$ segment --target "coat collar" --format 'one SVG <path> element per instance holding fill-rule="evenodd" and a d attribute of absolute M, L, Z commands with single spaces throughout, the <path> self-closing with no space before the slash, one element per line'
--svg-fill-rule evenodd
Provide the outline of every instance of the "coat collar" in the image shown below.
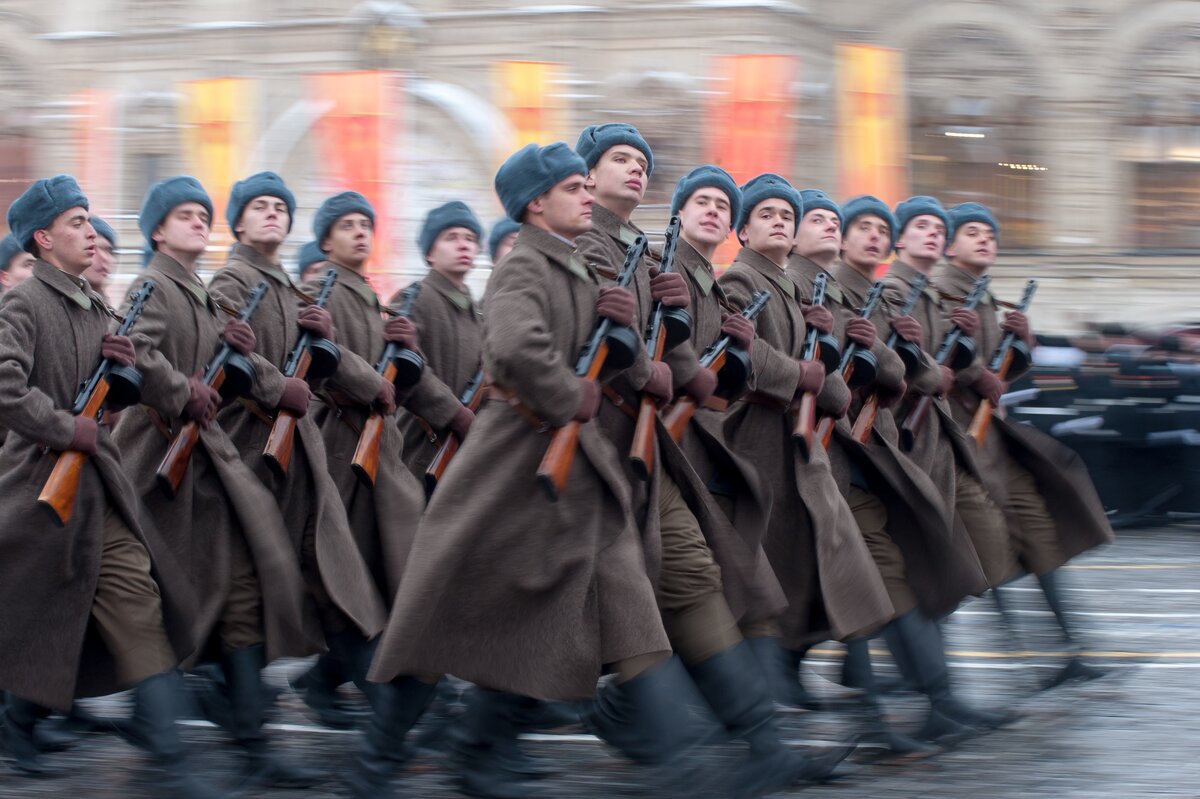
<path fill-rule="evenodd" d="M 792 279 L 779 266 L 769 259 L 751 248 L 743 246 L 736 255 L 733 263 L 741 263 L 758 272 L 776 284 L 783 292 L 787 296 L 797 302 L 799 297 L 799 289 Z"/>
<path fill-rule="evenodd" d="M 230 259 L 236 259 L 246 263 L 262 272 L 277 282 L 288 287 L 294 287 L 294 282 L 278 263 L 272 261 L 250 246 L 235 242 L 230 253 Z"/>
<path fill-rule="evenodd" d="M 202 283 L 196 274 L 188 270 L 174 259 L 156 250 L 147 266 L 151 270 L 159 273 L 171 280 L 187 291 L 199 304 L 207 306 L 215 312 L 215 306 Z"/>
<path fill-rule="evenodd" d="M 827 303 L 842 304 L 843 298 L 842 293 L 831 273 L 807 257 L 793 253 L 789 255 L 786 272 L 807 297 L 811 297 L 816 278 L 822 273 L 827 276 L 826 299 Z"/>
<path fill-rule="evenodd" d="M 599 281 L 567 241 L 533 225 L 523 224 L 519 232 L 517 245 L 526 244 L 552 262 L 581 280 L 594 283 Z"/>
<path fill-rule="evenodd" d="M 901 280 L 907 285 L 911 285 L 916 276 L 922 274 L 900 259 L 894 261 L 889 269 L 888 274 Z M 940 306 L 941 302 L 938 292 L 927 283 L 923 293 L 937 305 Z"/>
<path fill-rule="evenodd" d="M 100 297 L 93 292 L 83 278 L 76 278 L 40 258 L 34 264 L 33 275 L 47 285 L 53 289 L 77 304 L 85 310 L 90 310 L 95 303 L 102 308 L 107 307 Z"/>
<path fill-rule="evenodd" d="M 937 287 L 949 293 L 964 297 L 968 295 L 973 289 L 977 278 L 969 272 L 947 263 L 936 266 L 930 276 L 931 282 Z M 985 291 L 979 303 L 985 305 L 991 302 L 990 292 Z"/>
<path fill-rule="evenodd" d="M 337 285 L 350 289 L 354 293 L 369 307 L 377 310 L 381 308 L 378 296 L 362 273 L 331 260 L 326 260 L 327 265 L 338 270 L 338 278 Z"/>
<path fill-rule="evenodd" d="M 621 243 L 623 247 L 628 248 L 638 236 L 644 235 L 640 229 L 624 222 L 610 210 L 594 202 L 592 216 L 593 228 L 608 235 Z"/>
<path fill-rule="evenodd" d="M 833 274 L 847 301 L 856 305 L 861 305 L 875 283 L 856 269 L 840 261 L 833 270 Z"/>
<path fill-rule="evenodd" d="M 440 273 L 430 270 L 422 282 L 426 288 L 432 288 L 442 295 L 461 310 L 469 312 L 473 310 L 474 302 L 469 292 L 460 290 L 451 283 L 449 279 Z"/>
<path fill-rule="evenodd" d="M 689 273 L 702 296 L 707 296 L 716 288 L 720 296 L 722 292 L 717 284 L 714 270 L 710 262 L 705 258 L 685 239 L 681 237 L 677 240 L 675 262 Z"/>

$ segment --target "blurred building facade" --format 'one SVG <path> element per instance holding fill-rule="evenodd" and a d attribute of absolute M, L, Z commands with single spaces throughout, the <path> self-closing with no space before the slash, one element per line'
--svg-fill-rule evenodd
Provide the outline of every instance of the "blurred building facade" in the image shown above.
<path fill-rule="evenodd" d="M 300 206 L 290 244 L 303 244 L 314 207 L 330 192 L 354 186 L 374 199 L 386 218 L 376 273 L 387 289 L 423 272 L 413 241 L 425 210 L 450 198 L 466 199 L 488 222 L 501 214 L 490 185 L 498 161 L 524 141 L 568 140 L 593 121 L 626 120 L 638 125 L 655 148 L 656 168 L 641 221 L 648 230 L 662 226 L 674 181 L 698 162 L 719 161 L 741 179 L 768 168 L 842 198 L 869 191 L 892 201 L 908 194 L 935 194 L 948 205 L 972 198 L 1000 212 L 1006 288 L 1033 272 L 1045 279 L 1038 309 L 1052 309 L 1052 326 L 1070 327 L 1106 312 L 1132 321 L 1150 314 L 1187 317 L 1186 291 L 1200 256 L 1200 3 L 1175 0 L 860 0 L 854 4 L 829 0 L 598 0 L 576 5 L 485 0 L 207 0 L 5 0 L 0 6 L 0 208 L 36 176 L 63 171 L 79 175 L 99 211 L 115 219 L 125 250 L 141 245 L 133 220 L 148 184 L 184 170 L 201 176 L 220 205 L 232 180 L 257 169 L 279 170 L 296 190 Z M 228 230 L 218 225 L 216 247 L 229 241 Z M 121 264 L 130 273 L 139 261 L 128 255 Z"/>

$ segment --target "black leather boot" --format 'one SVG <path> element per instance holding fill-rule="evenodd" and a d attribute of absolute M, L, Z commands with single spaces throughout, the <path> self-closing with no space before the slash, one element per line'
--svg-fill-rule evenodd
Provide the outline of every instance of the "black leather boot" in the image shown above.
<path fill-rule="evenodd" d="M 333 642 L 329 641 L 331 652 L 320 656 L 312 667 L 297 677 L 288 681 L 290 685 L 301 697 L 319 724 L 336 729 L 344 729 L 353 728 L 356 718 L 341 705 L 336 689 L 346 680 L 343 665 L 333 653 Z"/>
<path fill-rule="evenodd" d="M 539 794 L 534 787 L 525 782 L 514 768 L 514 758 L 520 759 L 520 751 L 517 742 L 519 720 L 529 700 L 523 697 L 481 688 L 475 691 L 461 719 L 462 736 L 455 742 L 454 753 L 462 789 L 467 795 L 487 799 L 525 799 Z"/>
<path fill-rule="evenodd" d="M 799 783 L 825 782 L 835 777 L 835 767 L 855 748 L 852 744 L 815 755 L 805 756 L 788 748 L 782 743 L 772 700 L 764 688 L 765 681 L 759 679 L 759 662 L 745 641 L 687 669 L 715 715 L 733 737 L 746 741 L 750 746 L 749 756 L 735 777 L 734 796 L 753 797 L 763 796 Z"/>
<path fill-rule="evenodd" d="M 1067 616 L 1067 610 L 1057 569 L 1037 577 L 1047 603 L 1058 622 L 1064 638 L 1068 645 L 1077 653 L 1080 647 Z M 1041 687 L 1046 690 L 1071 682 L 1086 682 L 1105 676 L 1107 672 L 1084 663 L 1078 654 L 1074 654 L 1060 670 Z"/>
<path fill-rule="evenodd" d="M 222 664 L 225 673 L 231 707 L 232 734 L 237 744 L 244 749 L 248 757 L 247 781 L 258 786 L 288 788 L 307 788 L 323 780 L 325 776 L 323 772 L 286 761 L 272 751 L 263 729 L 265 711 L 261 672 L 265 665 L 265 653 L 262 645 L 231 651 L 224 656 Z"/>
<path fill-rule="evenodd" d="M 48 716 L 50 711 L 42 706 L 19 697 L 9 691 L 6 696 L 3 731 L 6 748 L 13 759 L 13 767 L 19 772 L 27 776 L 41 778 L 52 776 L 52 772 L 44 766 L 38 755 L 39 751 L 35 739 L 35 727 L 38 721 Z"/>
<path fill-rule="evenodd" d="M 186 799 L 218 799 L 229 794 L 226 790 L 219 791 L 200 780 L 187 766 L 182 745 L 175 724 L 180 704 L 181 681 L 175 672 L 164 672 L 145 679 L 134 688 L 133 736 L 153 757 L 161 772 L 155 784 L 161 796 Z"/>
<path fill-rule="evenodd" d="M 375 710 L 356 755 L 356 768 L 349 778 L 350 795 L 356 799 L 384 799 L 392 795 L 390 785 L 392 775 L 407 756 L 405 738 L 410 729 L 416 724 L 433 698 L 437 689 L 436 684 L 425 683 L 411 677 L 399 677 L 388 684 L 389 690 L 378 693 Z"/>
<path fill-rule="evenodd" d="M 921 742 L 896 731 L 886 721 L 878 693 L 869 650 L 869 639 L 857 637 L 846 642 L 847 651 L 843 666 L 843 673 L 846 684 L 863 690 L 862 706 L 866 715 L 863 732 L 858 740 L 865 750 L 882 751 L 883 759 L 902 760 L 915 760 L 929 757 L 941 751 L 939 747 Z"/>
<path fill-rule="evenodd" d="M 820 709 L 820 703 L 806 692 L 800 674 L 800 667 L 807 650 L 784 650 L 778 637 L 757 637 L 745 640 L 767 679 L 767 690 L 774 701 L 783 706 L 815 711 Z"/>

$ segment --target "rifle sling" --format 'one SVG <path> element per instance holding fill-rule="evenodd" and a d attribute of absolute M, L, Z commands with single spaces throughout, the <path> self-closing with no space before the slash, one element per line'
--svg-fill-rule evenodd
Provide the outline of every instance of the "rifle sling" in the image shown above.
<path fill-rule="evenodd" d="M 552 429 L 550 425 L 540 418 L 513 393 L 502 387 L 493 383 L 486 390 L 485 401 L 500 401 L 505 402 L 514 410 L 538 433 L 544 433 Z"/>
<path fill-rule="evenodd" d="M 144 404 L 139 405 L 144 411 L 156 430 L 169 442 L 173 439 L 171 428 L 154 408 Z"/>
<path fill-rule="evenodd" d="M 636 421 L 638 417 L 638 412 L 614 389 L 607 385 L 601 386 L 601 392 L 605 398 L 614 406 L 628 417 Z"/>

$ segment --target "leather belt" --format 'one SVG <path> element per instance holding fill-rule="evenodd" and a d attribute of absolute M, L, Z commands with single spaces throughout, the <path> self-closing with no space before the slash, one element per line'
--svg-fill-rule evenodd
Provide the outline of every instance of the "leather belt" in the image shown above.
<path fill-rule="evenodd" d="M 255 401 L 241 396 L 238 401 L 250 414 L 269 426 L 273 426 L 275 419 L 269 414 Z"/>
<path fill-rule="evenodd" d="M 315 395 L 332 408 L 336 417 L 344 423 L 356 436 L 361 436 L 361 428 L 350 419 L 343 410 L 343 406 L 362 407 L 362 403 L 358 403 L 344 393 L 336 390 L 327 389 Z"/>
<path fill-rule="evenodd" d="M 142 404 L 140 406 L 145 412 L 152 424 L 165 439 L 169 441 L 173 440 L 172 432 L 170 427 L 156 410 L 148 405 Z"/>
<path fill-rule="evenodd" d="M 715 395 L 711 395 L 702 403 L 701 407 L 722 412 L 728 409 L 730 402 L 723 398 Z"/>
<path fill-rule="evenodd" d="M 516 394 L 494 383 L 486 387 L 486 401 L 504 401 L 519 414 L 537 433 L 545 433 L 552 429 L 550 425 L 543 420 L 518 398 Z"/>
<path fill-rule="evenodd" d="M 638 412 L 614 389 L 607 385 L 601 386 L 601 394 L 614 406 L 628 417 L 634 420 L 638 419 Z"/>

